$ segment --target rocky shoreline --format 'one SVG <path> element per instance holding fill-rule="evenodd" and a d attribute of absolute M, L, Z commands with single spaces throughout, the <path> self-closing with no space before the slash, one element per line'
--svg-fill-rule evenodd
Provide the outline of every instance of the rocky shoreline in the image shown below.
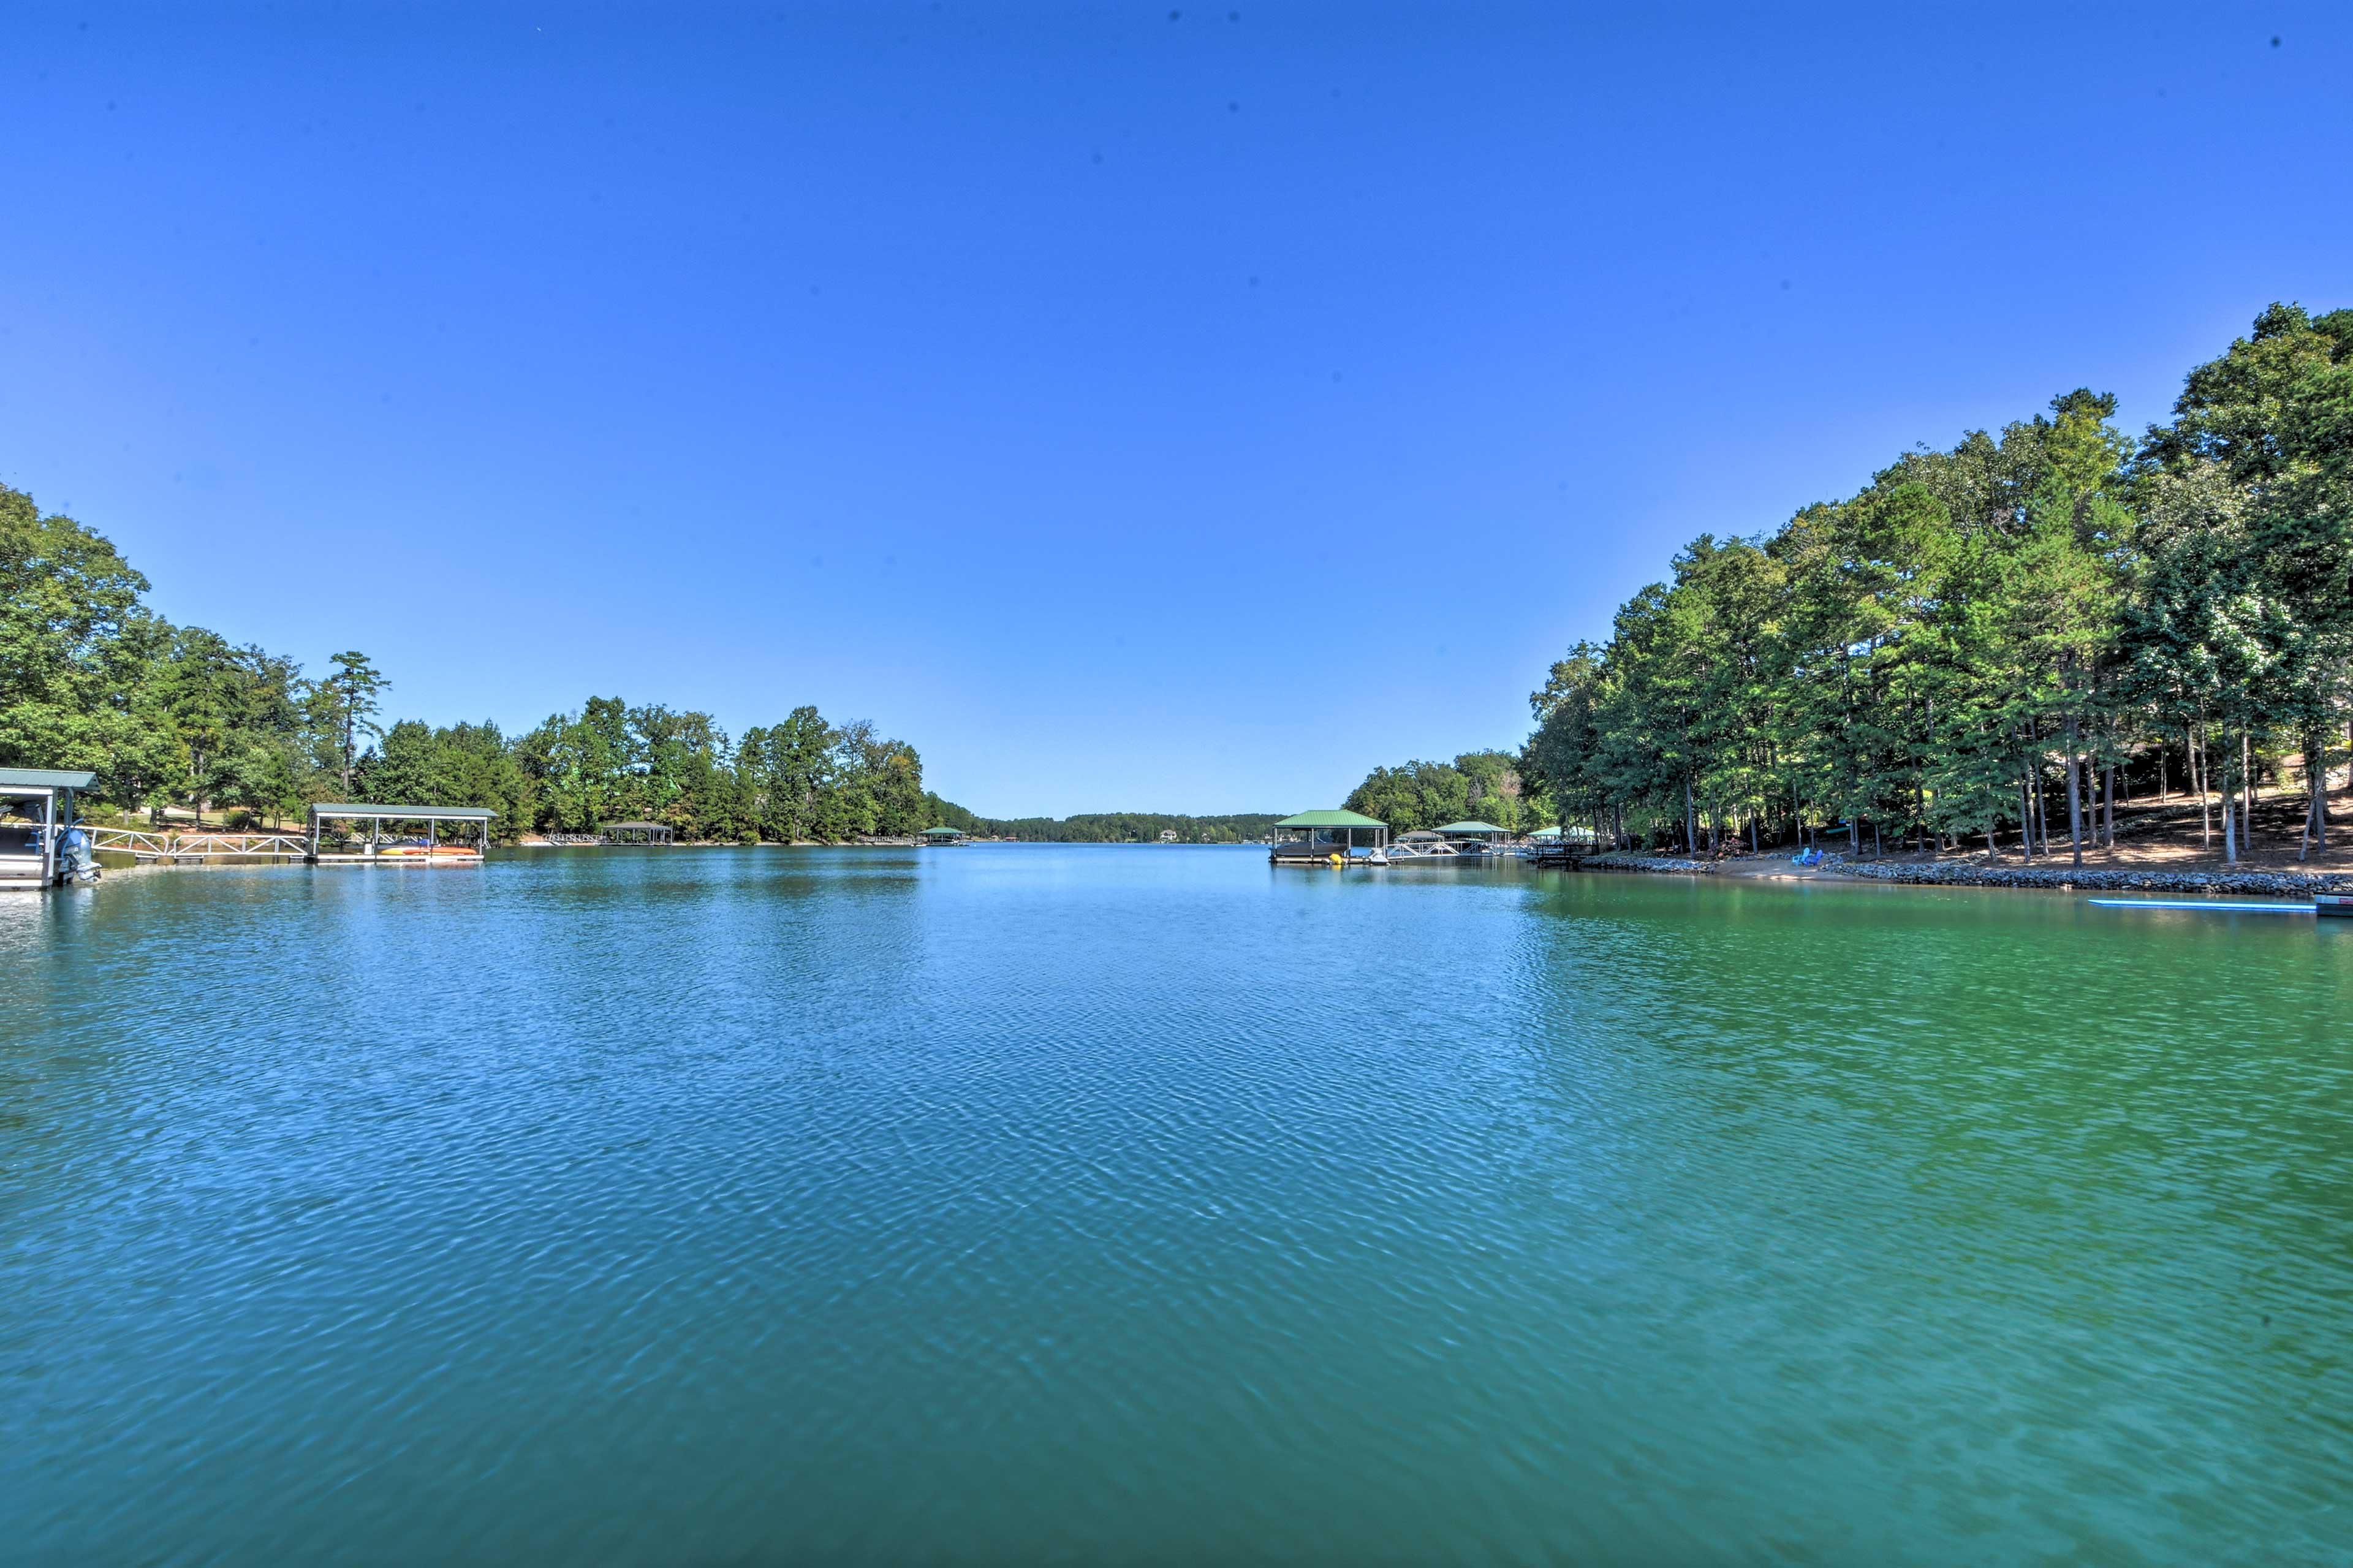
<path fill-rule="evenodd" d="M 1665 874 L 1709 874 L 1717 868 L 1715 863 L 1701 860 L 1622 852 L 1611 852 L 1592 857 L 1582 862 L 1585 868 Z"/>
<path fill-rule="evenodd" d="M 2308 898 L 2316 893 L 2353 891 L 2353 875 L 2246 868 L 2210 870 L 2137 868 L 1990 867 L 1955 861 L 1932 862 L 1848 864 L 1838 868 L 1845 875 L 1905 884 L 2116 891 L 2158 891 L 2205 894 L 2263 894 Z"/>
<path fill-rule="evenodd" d="M 2211 895 L 2263 895 L 2308 898 L 2316 893 L 2353 892 L 2353 874 L 2252 868 L 2216 869 L 1993 866 L 1950 860 L 1924 862 L 1847 862 L 1812 871 L 1816 879 L 1861 879 L 1908 885 L 2001 888 L 2053 890 L 2173 892 Z M 1584 862 L 1588 868 L 1658 874 L 1713 874 L 1723 868 L 1719 862 L 1620 852 L 1597 856 Z"/>

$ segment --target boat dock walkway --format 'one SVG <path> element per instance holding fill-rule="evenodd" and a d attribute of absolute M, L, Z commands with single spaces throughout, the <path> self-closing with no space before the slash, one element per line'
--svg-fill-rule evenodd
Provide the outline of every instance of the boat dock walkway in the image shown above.
<path fill-rule="evenodd" d="M 303 859 L 311 853 L 307 837 L 298 834 L 272 833 L 184 833 L 174 831 L 98 827 L 85 824 L 81 826 L 96 850 L 131 854 L 139 864 L 195 864 L 213 858 Z"/>
<path fill-rule="evenodd" d="M 420 865 L 482 864 L 494 813 L 487 808 L 407 805 L 322 805 L 311 808 L 308 830 L 301 832 L 240 833 L 79 826 L 94 852 L 127 854 L 142 865 L 190 865 L 291 862 L 317 864 Z M 386 824 L 411 835 L 385 841 Z M 444 841 L 445 830 L 459 835 L 458 842 Z"/>

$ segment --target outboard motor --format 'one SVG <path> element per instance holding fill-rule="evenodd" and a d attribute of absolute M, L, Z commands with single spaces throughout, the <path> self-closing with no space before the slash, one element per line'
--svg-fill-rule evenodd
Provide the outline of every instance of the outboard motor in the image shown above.
<path fill-rule="evenodd" d="M 67 829 L 62 840 L 60 858 L 68 881 L 95 883 L 100 878 L 100 870 L 87 834 L 77 826 Z"/>

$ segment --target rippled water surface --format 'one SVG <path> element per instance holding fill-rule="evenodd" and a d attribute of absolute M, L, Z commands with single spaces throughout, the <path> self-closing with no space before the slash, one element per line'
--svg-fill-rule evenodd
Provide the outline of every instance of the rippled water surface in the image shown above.
<path fill-rule="evenodd" d="M 480 869 L 154 870 L 49 897 L 0 898 L 0 1559 L 38 1562 L 631 1563 L 1185 1561 L 1763 1563 L 2345 1562 L 2353 1530 L 2353 931 L 2298 917 L 2116 913 L 2068 896 L 1416 868 L 1383 874 L 1272 869 L 1252 850 L 998 846 L 941 851 L 522 851 Z"/>

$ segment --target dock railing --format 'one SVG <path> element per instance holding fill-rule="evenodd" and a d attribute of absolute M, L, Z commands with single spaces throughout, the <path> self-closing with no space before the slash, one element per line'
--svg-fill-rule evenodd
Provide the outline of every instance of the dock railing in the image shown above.
<path fill-rule="evenodd" d="M 216 857 L 287 858 L 301 858 L 308 853 L 308 843 L 302 836 L 280 833 L 185 833 L 174 830 L 155 831 L 95 826 L 86 824 L 80 826 L 94 849 L 129 852 L 141 861 L 195 859 Z"/>

